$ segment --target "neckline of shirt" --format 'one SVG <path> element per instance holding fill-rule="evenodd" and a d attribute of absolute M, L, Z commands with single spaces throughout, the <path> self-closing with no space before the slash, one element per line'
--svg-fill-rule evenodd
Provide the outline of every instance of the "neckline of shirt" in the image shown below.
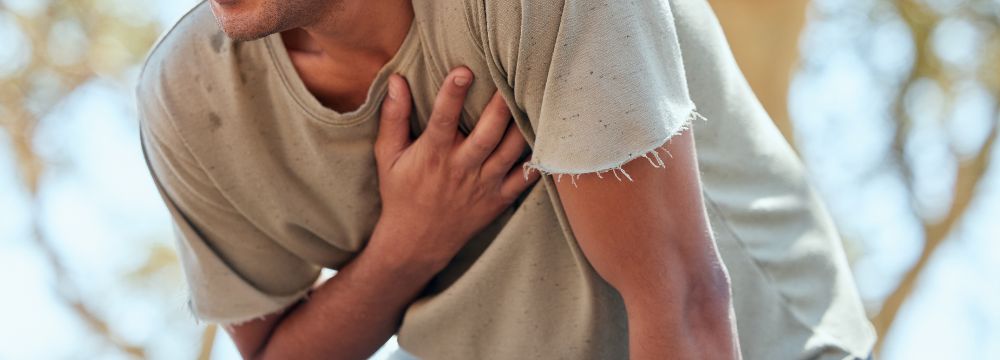
<path fill-rule="evenodd" d="M 280 33 L 273 34 L 265 38 L 265 43 L 271 58 L 272 65 L 276 68 L 287 92 L 303 111 L 318 121 L 333 125 L 346 126 L 354 125 L 368 119 L 381 102 L 385 94 L 388 77 L 393 71 L 404 68 L 414 56 L 418 47 L 417 22 L 415 18 L 411 23 L 408 32 L 396 53 L 378 72 L 368 90 L 365 102 L 355 110 L 342 113 L 325 106 L 310 92 L 294 67 Z"/>

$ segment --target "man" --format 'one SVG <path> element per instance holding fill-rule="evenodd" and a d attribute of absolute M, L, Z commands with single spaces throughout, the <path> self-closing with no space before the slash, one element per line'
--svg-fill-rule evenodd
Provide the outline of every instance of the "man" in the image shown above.
<path fill-rule="evenodd" d="M 564 1 L 370 0 L 215 0 L 200 4 L 171 30 L 150 54 L 138 87 L 144 148 L 152 173 L 177 225 L 179 250 L 191 291 L 190 307 L 197 318 L 224 324 L 245 358 L 364 358 L 396 332 L 403 354 L 429 359 L 568 358 L 854 359 L 868 357 L 875 336 L 861 307 L 838 237 L 793 151 L 776 130 L 739 73 L 712 12 L 704 0 Z M 533 151 L 520 184 L 504 170 L 513 165 L 525 139 Z M 321 267 L 340 270 L 332 279 L 314 285 Z M 553 175 L 530 187 L 539 172 Z M 406 127 L 421 135 L 410 143 Z M 510 115 L 517 127 L 503 130 Z"/>

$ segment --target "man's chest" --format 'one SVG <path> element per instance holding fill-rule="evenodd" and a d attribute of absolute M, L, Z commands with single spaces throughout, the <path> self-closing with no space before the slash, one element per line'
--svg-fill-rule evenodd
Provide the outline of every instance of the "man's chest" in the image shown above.
<path fill-rule="evenodd" d="M 276 241 L 305 258 L 334 267 L 343 259 L 343 252 L 356 252 L 364 246 L 379 216 L 380 204 L 373 146 L 377 137 L 381 101 L 384 97 L 384 79 L 376 79 L 369 104 L 350 116 L 340 117 L 333 122 L 303 108 L 300 99 L 278 87 L 262 87 L 237 94 L 238 107 L 209 109 L 212 125 L 206 129 L 190 129 L 185 136 L 205 171 L 218 188 L 241 214 Z M 417 56 L 397 71 L 408 79 L 413 99 L 411 126 L 414 137 L 419 136 L 432 114 L 437 90 L 450 64 L 430 61 L 443 57 Z M 468 93 L 460 127 L 466 133 L 472 128 L 495 89 L 485 65 L 470 61 L 476 80 Z"/>

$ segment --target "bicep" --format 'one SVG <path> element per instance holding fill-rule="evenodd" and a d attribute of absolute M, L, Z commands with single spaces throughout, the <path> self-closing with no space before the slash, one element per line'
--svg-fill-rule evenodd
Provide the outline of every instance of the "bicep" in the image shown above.
<path fill-rule="evenodd" d="M 702 198 L 693 133 L 702 118 L 688 92 L 686 73 L 669 2 L 652 0 L 617 2 L 582 0 L 559 2 L 536 2 L 513 0 L 493 4 L 519 3 L 522 16 L 516 21 L 494 21 L 491 27 L 512 34 L 495 44 L 498 53 L 506 54 L 513 71 L 515 100 L 532 126 L 532 158 L 527 167 L 564 179 L 557 182 L 557 190 L 576 239 L 596 270 L 620 290 L 654 285 L 664 290 L 682 284 L 687 272 L 708 269 L 717 258 Z M 492 19 L 503 19 L 502 6 L 496 5 Z"/>
<path fill-rule="evenodd" d="M 654 167 L 642 157 L 622 166 L 632 180 L 617 180 L 606 175 L 599 179 L 595 174 L 585 174 L 576 179 L 575 184 L 569 181 L 558 181 L 556 186 L 571 228 L 584 254 L 601 276 L 625 295 L 633 291 L 667 290 L 683 284 L 685 272 L 701 265 L 698 260 L 715 253 L 702 196 L 699 174 L 692 130 L 687 130 L 671 138 L 659 152 L 664 159 L 663 167 Z"/>

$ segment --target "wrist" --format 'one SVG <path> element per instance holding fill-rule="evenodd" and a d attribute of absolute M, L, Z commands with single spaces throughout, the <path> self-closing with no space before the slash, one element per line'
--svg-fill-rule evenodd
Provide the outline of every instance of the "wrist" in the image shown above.
<path fill-rule="evenodd" d="M 378 220 L 365 251 L 379 253 L 378 259 L 384 268 L 397 270 L 401 273 L 423 274 L 428 273 L 432 275 L 442 270 L 450 260 L 449 251 L 435 248 L 436 241 L 428 241 L 424 239 L 433 239 L 433 235 L 429 235 L 428 231 L 421 231 L 416 227 L 382 217 Z"/>

